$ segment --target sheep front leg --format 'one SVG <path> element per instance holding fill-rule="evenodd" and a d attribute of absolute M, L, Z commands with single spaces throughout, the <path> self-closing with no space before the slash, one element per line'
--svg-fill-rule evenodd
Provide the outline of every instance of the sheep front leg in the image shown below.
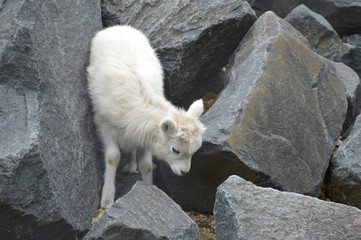
<path fill-rule="evenodd" d="M 120 153 L 118 149 L 108 149 L 107 151 L 105 160 L 106 162 L 104 178 L 104 183 L 102 191 L 101 206 L 101 208 L 106 209 L 107 209 L 114 203 L 115 189 L 115 180 L 116 172 L 120 157 Z"/>
<path fill-rule="evenodd" d="M 111 129 L 104 127 L 101 130 L 102 135 L 105 147 L 105 166 L 104 183 L 102 191 L 101 204 L 101 208 L 107 209 L 114 203 L 115 191 L 115 179 L 117 167 L 118 166 L 121 155 L 117 142 L 115 141 L 115 137 Z"/>
<path fill-rule="evenodd" d="M 150 185 L 152 185 L 153 181 L 153 177 L 152 170 L 153 172 L 152 163 L 152 153 L 150 149 L 143 149 L 145 150 L 141 150 L 137 151 L 137 153 L 138 167 L 142 177 L 143 181 Z"/>

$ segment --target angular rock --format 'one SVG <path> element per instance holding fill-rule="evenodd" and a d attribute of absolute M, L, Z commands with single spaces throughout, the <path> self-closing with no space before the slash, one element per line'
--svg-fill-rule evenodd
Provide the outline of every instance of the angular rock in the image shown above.
<path fill-rule="evenodd" d="M 345 35 L 349 35 L 361 32 L 361 1 L 351 1 L 329 0 L 292 0 L 288 1 L 278 0 L 256 0 L 253 5 L 253 7 L 258 15 L 260 15 L 264 12 L 271 10 L 281 17 L 285 17 L 292 9 L 301 4 L 305 5 L 313 11 L 324 16 L 338 33 L 341 36 Z"/>
<path fill-rule="evenodd" d="M 16 0 L 12 1 L 0 1 L 0 147 L 0 206 L 2 214 L 0 216 L 0 235 L 5 239 L 59 239 L 74 238 L 74 229 L 78 232 L 89 229 L 91 220 L 96 213 L 99 200 L 98 193 L 101 186 L 101 166 L 97 160 L 98 152 L 90 102 L 87 93 L 86 67 L 90 42 L 95 32 L 101 28 L 100 3 L 94 0 L 88 1 L 83 0 L 74 2 Z"/>
<path fill-rule="evenodd" d="M 361 134 L 361 115 L 359 115 L 348 137 L 342 143 L 336 152 L 331 161 L 328 176 L 329 174 L 329 180 L 327 184 L 327 194 L 332 201 L 343 203 L 361 208 Z"/>
<path fill-rule="evenodd" d="M 352 35 L 354 36 L 346 39 L 346 43 L 342 43 L 340 37 L 326 19 L 321 15 L 314 12 L 302 4 L 301 4 L 290 12 L 285 19 L 287 21 L 308 39 L 311 49 L 322 56 L 331 60 L 344 63 L 355 71 L 361 76 L 361 68 L 359 63 L 361 60 L 361 47 L 356 45 L 361 44 L 360 40 L 358 44 L 358 39 L 357 35 Z"/>
<path fill-rule="evenodd" d="M 188 105 L 194 100 L 202 97 L 205 93 L 219 88 L 223 83 L 220 78 L 215 77 L 222 67 L 227 64 L 227 60 L 237 46 L 244 35 L 255 21 L 257 17 L 246 0 L 207 1 L 191 0 L 163 1 L 159 0 L 153 1 L 148 0 L 144 1 L 137 0 L 125 1 L 102 0 L 102 11 L 104 27 L 116 24 L 127 24 L 142 30 L 150 39 L 152 46 L 155 47 L 165 71 L 165 91 L 167 96 L 173 103 L 184 106 Z"/>
<path fill-rule="evenodd" d="M 175 177 L 166 166 L 162 166 L 162 175 L 170 196 L 184 208 L 193 208 L 205 211 L 213 204 L 216 187 L 230 175 L 235 174 L 262 186 L 270 186 L 280 189 L 315 196 L 319 195 L 324 176 L 334 147 L 345 119 L 347 104 L 344 85 L 337 76 L 331 63 L 313 52 L 305 45 L 306 41 L 296 29 L 270 11 L 260 17 L 243 39 L 227 67 L 226 78 L 227 85 L 218 98 L 216 102 L 200 120 L 206 124 L 207 129 L 203 139 L 203 146 L 194 156 L 190 173 L 182 177 Z"/>
<path fill-rule="evenodd" d="M 344 63 L 348 66 L 352 68 L 359 76 L 361 79 L 361 65 L 359 64 L 361 60 L 361 35 L 359 34 L 354 34 L 356 35 L 352 35 L 344 40 L 344 42 L 341 46 L 340 53 L 341 51 L 341 53 L 336 60 Z"/>
<path fill-rule="evenodd" d="M 115 239 L 135 239 L 139 240 L 158 239 L 187 239 L 191 240 L 196 239 L 200 239 L 199 230 L 195 222 L 189 218 L 185 212 L 163 192 L 155 186 L 148 186 L 139 180 L 133 187 L 130 192 L 123 197 L 119 199 L 104 213 L 102 218 L 97 221 L 84 238 L 84 240 L 95 239 L 102 239 L 106 240 Z"/>
<path fill-rule="evenodd" d="M 352 35 L 346 38 L 344 42 L 350 44 L 350 45 L 354 45 L 360 47 L 361 47 L 361 34 L 356 34 Z"/>
<path fill-rule="evenodd" d="M 340 37 L 326 19 L 322 16 L 314 12 L 302 4 L 292 10 L 284 19 L 288 22 L 306 37 L 309 42 L 311 49 L 322 56 L 327 58 L 333 60 L 339 55 L 340 47 L 342 43 Z"/>
<path fill-rule="evenodd" d="M 334 203 L 323 201 L 316 198 L 301 195 L 294 193 L 282 192 L 272 189 L 258 187 L 247 181 L 237 176 L 231 176 L 218 188 L 214 210 L 216 225 L 216 239 L 222 240 L 235 239 L 355 239 L 359 239 L 361 226 L 361 211 L 356 208 Z"/>
<path fill-rule="evenodd" d="M 334 66 L 337 77 L 343 82 L 345 86 L 347 102 L 348 104 L 346 118 L 343 127 L 342 131 L 342 135 L 347 135 L 349 129 L 355 121 L 356 117 L 359 115 L 361 106 L 361 86 L 360 79 L 356 73 L 349 67 L 342 63 L 330 62 Z"/>
<path fill-rule="evenodd" d="M 361 47 L 359 46 L 352 45 L 347 43 L 343 43 L 340 51 L 341 53 L 336 60 L 337 61 L 342 62 L 353 69 L 359 76 L 360 78 L 361 76 L 361 65 L 359 64 L 361 61 Z"/>
<path fill-rule="evenodd" d="M 285 20 L 289 22 L 294 27 L 299 31 L 308 39 L 311 49 L 322 56 L 331 60 L 341 61 L 353 68 L 361 74 L 361 70 L 359 62 L 361 59 L 361 50 L 358 55 L 357 47 L 342 43 L 342 42 L 339 36 L 325 18 L 318 14 L 312 11 L 303 4 L 295 8 L 286 16 Z M 361 97 L 360 81 L 356 74 L 350 69 L 343 65 L 334 63 L 338 77 L 345 83 L 348 103 L 349 104 L 347 117 L 344 126 L 343 133 L 354 121 L 359 112 Z M 357 37 L 352 37 L 348 42 L 357 42 Z"/>

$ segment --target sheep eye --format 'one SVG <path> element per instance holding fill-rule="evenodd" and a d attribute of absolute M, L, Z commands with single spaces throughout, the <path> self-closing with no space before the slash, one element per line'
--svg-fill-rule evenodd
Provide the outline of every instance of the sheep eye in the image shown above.
<path fill-rule="evenodd" d="M 172 151 L 177 154 L 180 154 L 180 151 L 173 147 L 172 146 Z"/>

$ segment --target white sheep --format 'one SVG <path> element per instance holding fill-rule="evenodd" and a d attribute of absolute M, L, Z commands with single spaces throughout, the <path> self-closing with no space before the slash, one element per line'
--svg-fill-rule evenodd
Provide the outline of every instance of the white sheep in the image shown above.
<path fill-rule="evenodd" d="M 114 203 L 115 188 L 114 184 L 116 171 L 121 154 L 129 153 L 128 165 L 122 170 L 136 171 L 137 164 L 143 180 L 152 185 L 152 154 L 168 163 L 174 173 L 181 176 L 190 170 L 192 154 L 200 148 L 205 127 L 198 119 L 203 111 L 203 100 L 194 101 L 187 112 L 174 106 L 165 99 L 163 91 L 163 71 L 159 60 L 145 35 L 139 31 L 129 26 L 113 26 L 98 32 L 92 41 L 91 47 L 90 64 L 87 69 L 88 73 L 89 89 L 94 111 L 94 119 L 104 144 L 106 166 L 101 201 L 101 207 L 107 209 Z"/>

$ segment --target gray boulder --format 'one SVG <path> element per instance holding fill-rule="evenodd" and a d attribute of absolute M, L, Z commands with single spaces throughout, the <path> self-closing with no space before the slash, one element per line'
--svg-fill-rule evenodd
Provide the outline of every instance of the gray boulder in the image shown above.
<path fill-rule="evenodd" d="M 360 78 L 361 76 L 361 65 L 359 64 L 361 61 L 361 47 L 359 46 L 352 45 L 347 43 L 343 43 L 340 51 L 341 53 L 336 60 L 337 61 L 342 62 L 353 69 L 359 76 Z"/>
<path fill-rule="evenodd" d="M 200 239 L 199 230 L 195 222 L 189 218 L 185 212 L 163 192 L 155 186 L 148 186 L 139 180 L 128 193 L 123 197 L 119 199 L 103 214 L 102 218 L 97 221 L 84 238 L 84 240 L 95 239 L 102 239 L 106 240 L 115 239 L 135 239 L 139 240 L 166 239 L 180 239 L 189 240 Z"/>
<path fill-rule="evenodd" d="M 340 37 L 326 19 L 322 16 L 314 12 L 302 4 L 292 10 L 284 19 L 288 22 L 306 37 L 309 42 L 311 49 L 322 56 L 331 60 L 333 60 L 339 55 L 340 47 L 342 43 Z"/>
<path fill-rule="evenodd" d="M 361 34 L 355 34 L 343 39 L 344 40 L 344 44 L 342 44 L 340 52 L 342 54 L 338 57 L 337 61 L 340 61 L 344 63 L 350 67 L 361 77 L 361 65 L 359 64 L 361 61 Z"/>
<path fill-rule="evenodd" d="M 327 194 L 332 201 L 343 203 L 361 208 L 361 137 L 361 115 L 359 115 L 348 137 L 342 143 L 336 152 L 331 161 L 328 176 L 329 174 L 329 180 L 327 184 Z"/>
<path fill-rule="evenodd" d="M 194 100 L 202 97 L 206 92 L 218 90 L 223 84 L 222 79 L 217 77 L 217 73 L 227 64 L 227 60 L 256 19 L 255 14 L 246 0 L 231 0 L 221 1 L 213 0 L 209 1 L 193 0 L 162 1 L 145 0 L 118 1 L 102 0 L 102 12 L 104 27 L 116 24 L 128 24 L 141 30 L 149 37 L 152 45 L 156 49 L 165 71 L 165 94 L 173 103 L 183 106 L 187 106 Z"/>
<path fill-rule="evenodd" d="M 237 176 L 230 176 L 217 190 L 216 200 L 214 210 L 216 225 L 216 240 L 257 239 L 348 239 L 353 240 L 360 239 L 361 219 L 361 211 L 356 208 L 334 203 L 324 201 L 314 198 L 293 193 L 283 192 L 268 188 L 264 188 L 258 187 L 247 181 Z"/>
<path fill-rule="evenodd" d="M 359 76 L 349 67 L 342 63 L 330 62 L 334 66 L 337 77 L 344 83 L 346 92 L 347 104 L 348 102 L 347 112 L 344 124 L 343 123 L 342 135 L 345 136 L 347 135 L 350 128 L 355 121 L 356 117 L 359 115 L 361 106 L 361 85 Z"/>
<path fill-rule="evenodd" d="M 287 1 L 279 0 L 256 0 L 253 5 L 253 9 L 254 8 L 258 16 L 267 11 L 271 10 L 281 17 L 285 17 L 289 12 L 297 6 L 301 4 L 305 5 L 313 11 L 324 16 L 328 20 L 339 35 L 348 35 L 361 32 L 361 1 L 351 1 L 329 0 L 291 0 Z"/>
<path fill-rule="evenodd" d="M 94 0 L 69 2 L 61 1 L 43 1 L 16 0 L 12 1 L 0 1 L 0 136 L 0 208 L 2 213 L 0 217 L 0 236 L 5 239 L 59 239 L 74 238 L 74 230 L 78 233 L 89 229 L 92 216 L 96 215 L 101 184 L 101 166 L 97 160 L 99 156 L 89 99 L 87 93 L 86 67 L 90 42 L 96 31 L 101 28 L 100 3 Z"/>
<path fill-rule="evenodd" d="M 344 84 L 339 79 L 332 64 L 327 60 L 314 53 L 304 44 L 308 43 L 296 29 L 270 11 L 260 17 L 243 39 L 227 67 L 226 78 L 227 85 L 218 98 L 216 102 L 201 119 L 207 126 L 201 149 L 193 156 L 191 172 L 182 177 L 175 177 L 166 166 L 162 166 L 162 175 L 170 196 L 185 208 L 194 208 L 205 211 L 213 204 L 216 187 L 230 175 L 235 174 L 262 186 L 270 186 L 280 189 L 318 197 L 333 148 L 339 136 L 345 118 L 347 106 Z"/>
<path fill-rule="evenodd" d="M 355 53 L 354 47 L 347 44 L 342 43 L 340 37 L 324 17 L 312 11 L 303 4 L 295 8 L 286 16 L 285 20 L 289 22 L 294 27 L 306 37 L 310 45 L 311 49 L 322 56 L 331 60 L 342 61 L 354 68 L 361 70 L 359 64 L 358 65 L 360 59 L 354 59 Z M 342 133 L 345 132 L 351 125 L 360 111 L 361 97 L 361 89 L 359 77 L 357 75 L 353 70 L 343 64 L 331 62 L 335 68 L 337 76 L 345 83 L 348 106 L 348 110 Z M 357 42 L 357 37 L 352 37 L 349 42 Z"/>
<path fill-rule="evenodd" d="M 361 76 L 361 68 L 359 63 L 361 60 L 361 47 L 356 45 L 361 45 L 361 41 L 358 41 L 358 35 L 353 35 L 345 40 L 345 43 L 342 42 L 338 34 L 324 17 L 314 12 L 302 4 L 294 9 L 286 16 L 285 20 L 288 22 L 305 36 L 309 42 L 311 49 L 322 56 L 331 60 L 344 63 L 350 67 Z"/>

